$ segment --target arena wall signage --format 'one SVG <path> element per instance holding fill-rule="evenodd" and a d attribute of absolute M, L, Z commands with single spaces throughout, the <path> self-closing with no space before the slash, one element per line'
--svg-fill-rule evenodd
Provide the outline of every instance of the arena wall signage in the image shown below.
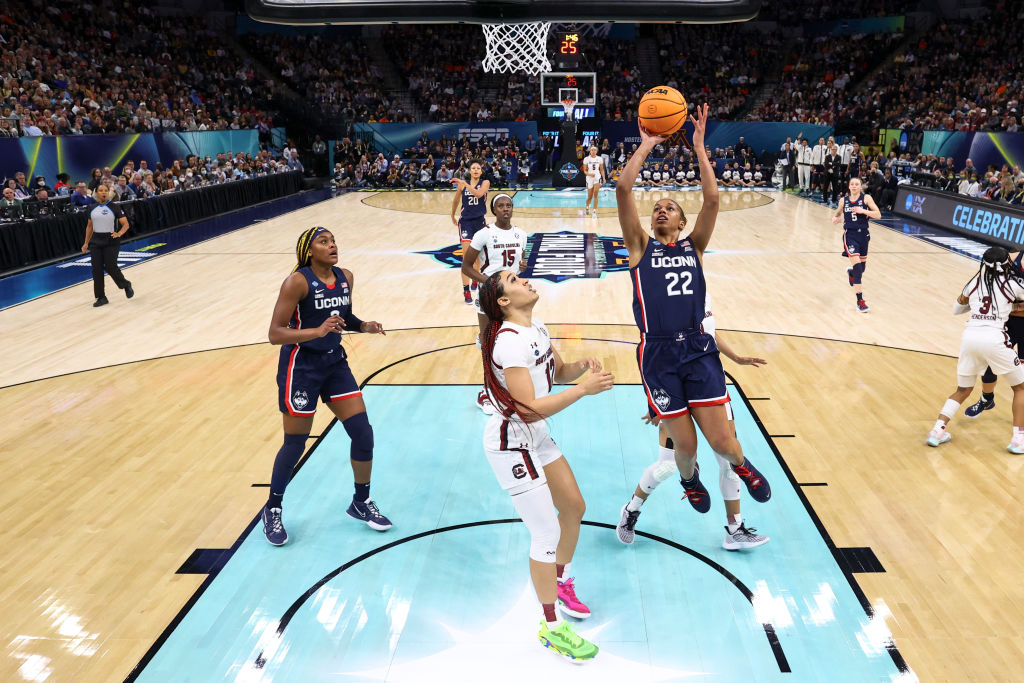
<path fill-rule="evenodd" d="M 934 225 L 955 233 L 961 234 L 1015 250 L 1021 249 L 1024 244 L 1024 209 L 999 202 L 966 198 L 961 195 L 908 185 L 901 185 L 898 189 L 893 212 L 901 216 Z"/>
<path fill-rule="evenodd" d="M 403 153 L 405 149 L 412 148 L 424 132 L 430 140 L 438 140 L 443 136 L 461 138 L 464 133 L 474 142 L 485 135 L 493 140 L 500 138 L 502 134 L 507 134 L 509 138 L 518 137 L 521 143 L 526 141 L 529 135 L 533 135 L 534 139 L 538 139 L 538 128 L 536 122 L 489 122 L 480 124 L 469 122 L 443 123 L 355 123 L 356 133 L 372 133 L 377 150 L 387 153 Z"/>
<path fill-rule="evenodd" d="M 827 137 L 833 134 L 833 128 L 829 126 L 799 123 L 753 122 L 730 122 L 708 121 L 705 144 L 712 148 L 724 148 L 735 145 L 741 136 L 745 138 L 745 142 L 750 145 L 757 155 L 763 149 L 776 154 L 788 137 L 796 140 L 801 133 L 813 143 L 820 137 Z M 605 121 L 602 125 L 602 139 L 607 138 L 613 147 L 622 141 L 629 150 L 633 144 L 639 144 L 640 138 L 637 122 Z M 692 140 L 692 124 L 687 123 L 685 127 L 687 139 Z"/>
<path fill-rule="evenodd" d="M 999 132 L 987 133 L 936 131 L 924 131 L 921 153 L 954 158 L 956 169 L 963 169 L 967 158 L 971 158 L 975 168 L 985 169 L 990 164 L 1000 168 L 1003 164 L 1018 165 L 1024 157 L 1024 133 L 1015 133 Z"/>

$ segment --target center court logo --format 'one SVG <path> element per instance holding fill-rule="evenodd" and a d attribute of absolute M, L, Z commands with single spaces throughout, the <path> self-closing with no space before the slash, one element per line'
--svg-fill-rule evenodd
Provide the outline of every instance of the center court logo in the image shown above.
<path fill-rule="evenodd" d="M 569 279 L 584 278 L 600 278 L 607 272 L 628 271 L 628 252 L 621 238 L 603 236 L 593 233 L 574 233 L 567 230 L 556 233 L 536 233 L 528 236 L 525 257 L 527 266 L 523 273 L 526 277 L 543 279 L 553 282 L 561 282 Z M 452 268 L 461 268 L 461 245 L 454 244 L 435 250 L 416 252 L 431 256 L 436 260 Z"/>

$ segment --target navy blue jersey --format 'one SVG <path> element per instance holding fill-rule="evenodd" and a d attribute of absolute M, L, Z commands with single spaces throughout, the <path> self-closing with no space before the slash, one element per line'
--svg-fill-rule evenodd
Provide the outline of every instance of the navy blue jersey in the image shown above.
<path fill-rule="evenodd" d="M 668 336 L 684 330 L 699 330 L 705 313 L 706 286 L 701 263 L 696 250 L 689 238 L 666 245 L 651 237 L 639 263 L 631 271 L 634 292 L 633 307 L 635 321 L 642 333 L 658 336 Z"/>
<path fill-rule="evenodd" d="M 486 215 L 486 195 L 483 197 L 475 197 L 468 187 L 463 190 L 462 201 L 461 220 L 482 218 Z M 483 177 L 474 188 L 479 189 L 483 182 Z"/>
<path fill-rule="evenodd" d="M 845 230 L 867 230 L 868 226 L 868 217 L 865 215 L 853 213 L 852 209 L 855 207 L 860 207 L 866 211 L 865 194 L 862 192 L 854 202 L 848 194 L 844 199 L 844 205 L 843 209 Z"/>
<path fill-rule="evenodd" d="M 329 286 L 319 280 L 309 267 L 302 267 L 297 270 L 307 281 L 308 293 L 299 303 L 289 323 L 291 329 L 307 329 L 319 327 L 329 317 L 333 315 L 344 317 L 351 312 L 351 299 L 350 286 L 340 268 L 332 267 L 336 282 Z M 341 343 L 341 333 L 331 332 L 326 335 L 300 344 L 303 349 L 326 352 L 339 347 Z"/>

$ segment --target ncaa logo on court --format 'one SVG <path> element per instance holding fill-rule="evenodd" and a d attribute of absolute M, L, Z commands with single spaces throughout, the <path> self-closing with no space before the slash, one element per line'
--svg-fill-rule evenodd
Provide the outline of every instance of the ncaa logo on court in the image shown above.
<path fill-rule="evenodd" d="M 563 165 L 559 171 L 560 174 L 565 180 L 570 181 L 576 177 L 579 173 L 578 167 L 574 164 L 570 162 Z"/>
<path fill-rule="evenodd" d="M 607 272 L 628 271 L 628 253 L 622 238 L 602 236 L 594 233 L 580 233 L 562 231 L 555 233 L 536 233 L 528 236 L 524 259 L 526 267 L 522 274 L 527 277 L 557 282 L 579 278 L 601 278 Z M 451 268 L 461 268 L 461 245 L 455 244 L 435 250 L 416 252 L 429 256 Z"/>

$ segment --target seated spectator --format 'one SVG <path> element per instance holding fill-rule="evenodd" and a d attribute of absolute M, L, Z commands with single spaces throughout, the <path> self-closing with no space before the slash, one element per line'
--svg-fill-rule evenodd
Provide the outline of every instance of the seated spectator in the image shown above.
<path fill-rule="evenodd" d="M 9 187 L 4 187 L 3 192 L 3 199 L 0 199 L 0 206 L 5 207 L 22 207 L 22 200 L 18 199 L 14 196 L 14 191 Z"/>
<path fill-rule="evenodd" d="M 70 176 L 66 173 L 59 173 L 57 176 L 57 182 L 54 188 L 56 196 L 69 196 L 73 188 L 70 182 Z"/>
<path fill-rule="evenodd" d="M 75 190 L 71 196 L 71 205 L 75 207 L 85 207 L 96 203 L 96 201 L 89 193 L 85 182 L 79 181 L 76 185 Z"/>

